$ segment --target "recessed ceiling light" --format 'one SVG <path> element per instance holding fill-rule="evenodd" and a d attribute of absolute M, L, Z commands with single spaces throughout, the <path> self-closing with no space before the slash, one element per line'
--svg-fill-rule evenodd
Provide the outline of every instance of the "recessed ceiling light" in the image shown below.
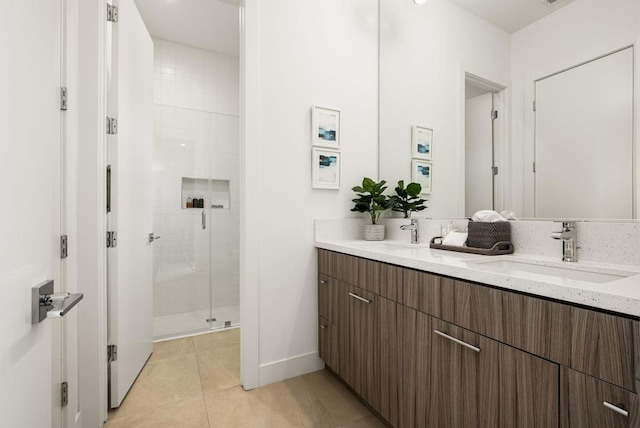
<path fill-rule="evenodd" d="M 420 5 L 421 5 L 425 3 L 426 3 L 427 0 L 413 0 L 415 4 Z"/>

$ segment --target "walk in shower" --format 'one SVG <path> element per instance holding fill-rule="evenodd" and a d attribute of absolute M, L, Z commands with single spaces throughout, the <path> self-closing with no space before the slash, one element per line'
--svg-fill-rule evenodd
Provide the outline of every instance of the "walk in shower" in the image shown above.
<path fill-rule="evenodd" d="M 153 206 L 155 231 L 161 238 L 154 246 L 154 311 L 153 334 L 155 340 L 239 325 L 239 74 L 238 57 L 154 37 L 154 199 Z"/>

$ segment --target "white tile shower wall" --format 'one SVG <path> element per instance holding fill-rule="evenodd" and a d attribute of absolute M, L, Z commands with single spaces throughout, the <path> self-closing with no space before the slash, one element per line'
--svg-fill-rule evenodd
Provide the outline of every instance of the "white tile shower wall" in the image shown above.
<path fill-rule="evenodd" d="M 631 265 L 640 265 L 640 222 L 578 222 L 579 260 L 605 263 Z M 552 221 L 511 221 L 512 239 L 516 253 L 548 256 L 561 258 L 562 254 L 561 244 L 549 236 L 552 232 L 560 229 L 560 223 Z M 362 218 L 348 218 L 344 219 L 315 219 L 315 239 L 363 239 L 363 225 L 369 221 Z M 448 220 L 449 219 L 434 220 L 421 218 L 419 222 L 421 244 L 428 244 L 431 238 L 440 235 L 440 227 L 448 225 L 450 221 L 458 229 L 466 228 L 467 220 L 460 219 Z M 400 225 L 408 223 L 408 220 L 399 218 L 386 218 L 382 221 L 386 226 L 386 239 L 409 241 L 409 232 L 400 230 Z"/>
<path fill-rule="evenodd" d="M 238 108 L 239 104 L 239 74 L 238 59 L 160 39 L 154 39 L 154 226 L 157 234 L 163 238 L 155 244 L 154 263 L 155 282 L 154 291 L 154 317 L 207 309 L 211 300 L 215 308 L 239 305 L 239 214 L 238 210 L 239 130 Z M 230 209 L 212 210 L 207 215 L 207 229 L 201 229 L 201 209 L 182 209 L 181 204 L 181 177 L 229 180 Z"/>

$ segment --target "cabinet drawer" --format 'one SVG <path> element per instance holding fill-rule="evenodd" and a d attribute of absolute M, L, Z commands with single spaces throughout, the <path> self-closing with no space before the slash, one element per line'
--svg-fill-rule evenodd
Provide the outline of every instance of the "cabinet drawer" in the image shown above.
<path fill-rule="evenodd" d="M 397 302 L 401 302 L 402 294 L 404 268 L 375 261 L 343 254 L 334 253 L 335 271 L 335 277 L 340 280 L 348 284 L 356 286 L 364 290 L 381 296 Z"/>
<path fill-rule="evenodd" d="M 571 350 L 571 307 L 567 305 L 509 292 L 501 292 L 503 304 L 504 342 L 541 357 L 565 365 L 569 365 Z"/>
<path fill-rule="evenodd" d="M 318 307 L 319 315 L 325 318 L 330 322 L 336 324 L 338 321 L 338 313 L 337 296 L 339 284 L 337 280 L 324 274 L 319 274 L 318 283 Z"/>
<path fill-rule="evenodd" d="M 624 389 L 612 385 L 571 369 L 563 368 L 561 373 L 563 390 L 562 404 L 563 410 L 563 428 L 575 427 L 580 428 L 588 427 L 599 428 L 636 427 L 640 426 L 640 402 L 638 396 Z"/>
<path fill-rule="evenodd" d="M 503 334 L 502 309 L 502 293 L 497 290 L 427 273 L 412 271 L 407 271 L 405 275 L 404 294 L 404 304 L 417 310 L 473 331 L 501 341 Z"/>
<path fill-rule="evenodd" d="M 321 316 L 319 319 L 319 329 L 318 333 L 319 343 L 319 356 L 325 363 L 329 367 L 336 372 L 339 372 L 338 339 L 337 329 L 335 325 L 330 322 L 325 318 Z"/>
<path fill-rule="evenodd" d="M 335 277 L 335 253 L 334 252 L 322 249 L 318 249 L 318 272 L 330 276 Z"/>
<path fill-rule="evenodd" d="M 422 272 L 406 270 L 404 277 L 404 304 L 425 313 L 558 363 L 569 365 L 571 348 L 570 342 L 571 322 L 570 307 L 566 305 L 439 276 Z"/>
<path fill-rule="evenodd" d="M 571 308 L 572 330 L 571 368 L 632 391 L 637 392 L 635 378 L 636 369 L 638 365 L 638 352 L 635 345 L 639 343 L 638 321 L 585 309 L 577 308 Z"/>

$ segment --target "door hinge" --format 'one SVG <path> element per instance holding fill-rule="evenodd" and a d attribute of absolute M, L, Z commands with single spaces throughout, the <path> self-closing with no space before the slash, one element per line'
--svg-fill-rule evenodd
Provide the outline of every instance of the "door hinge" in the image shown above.
<path fill-rule="evenodd" d="M 113 248 L 117 247 L 117 232 L 113 231 L 107 231 L 107 248 Z"/>
<path fill-rule="evenodd" d="M 112 135 L 116 135 L 118 131 L 118 120 L 115 118 L 111 117 L 107 117 L 106 120 L 106 133 Z"/>
<path fill-rule="evenodd" d="M 533 110 L 535 113 L 536 109 L 536 102 L 534 99 L 533 104 Z"/>
<path fill-rule="evenodd" d="M 107 3 L 107 21 L 109 22 L 116 23 L 118 22 L 119 12 L 118 6 L 112 5 L 111 5 Z"/>
<path fill-rule="evenodd" d="M 533 162 L 533 173 L 536 173 L 536 162 Z"/>
<path fill-rule="evenodd" d="M 496 166 L 491 167 L 492 169 L 492 174 L 493 176 L 497 176 L 499 171 L 498 167 Z"/>
<path fill-rule="evenodd" d="M 117 345 L 108 345 L 107 350 L 107 352 L 108 362 L 117 361 L 118 353 Z"/>
<path fill-rule="evenodd" d="M 68 405 L 68 381 L 67 383 L 66 381 L 61 383 L 61 407 L 64 407 Z"/>
<path fill-rule="evenodd" d="M 60 257 L 63 259 L 68 257 L 68 239 L 67 235 L 61 235 L 60 244 Z"/>
<path fill-rule="evenodd" d="M 61 87 L 60 94 L 60 109 L 65 112 L 68 108 L 68 88 L 66 87 Z"/>
<path fill-rule="evenodd" d="M 498 111 L 496 110 L 492 110 L 491 113 L 491 118 L 492 120 L 496 120 L 498 117 Z"/>

